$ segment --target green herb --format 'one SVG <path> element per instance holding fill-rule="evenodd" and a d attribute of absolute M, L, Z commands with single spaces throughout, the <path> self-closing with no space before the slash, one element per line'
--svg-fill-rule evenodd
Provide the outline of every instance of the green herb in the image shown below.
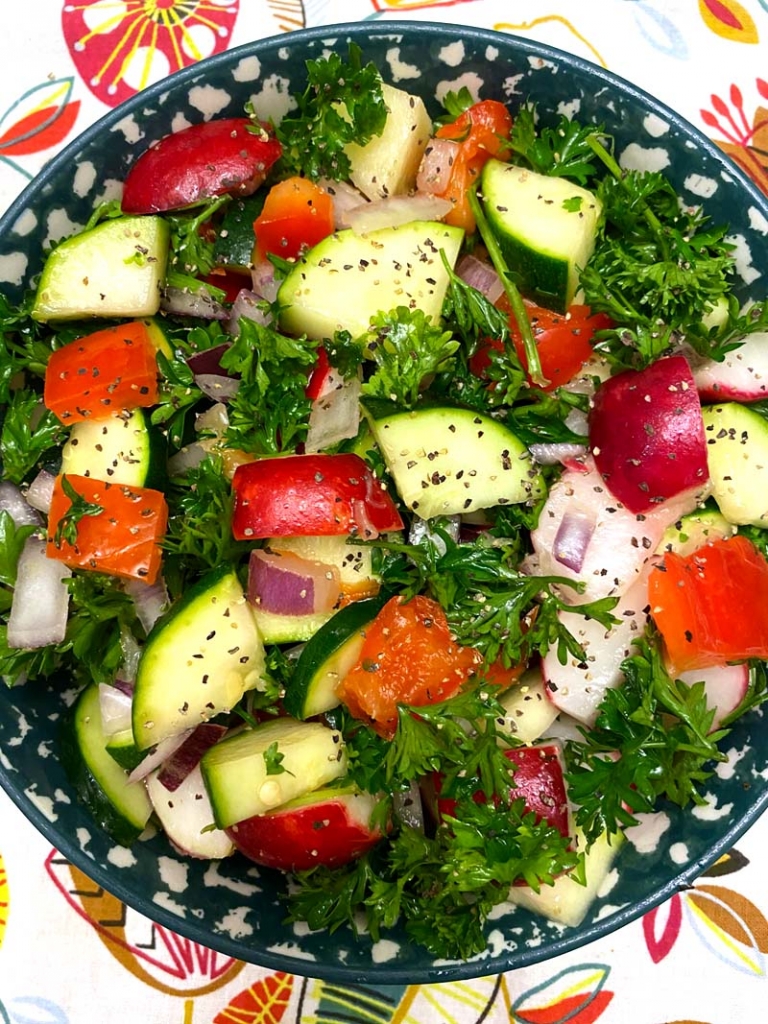
<path fill-rule="evenodd" d="M 591 843 L 604 831 L 611 833 L 636 821 L 636 814 L 651 812 L 661 796 L 683 807 L 691 803 L 703 804 L 700 787 L 712 774 L 712 764 L 727 759 L 718 748 L 728 729 L 711 730 L 715 711 L 708 705 L 703 681 L 690 686 L 669 676 L 664 667 L 656 641 L 651 637 L 636 642 L 637 652 L 623 663 L 624 685 L 606 692 L 594 727 L 584 731 L 584 743 L 568 745 L 570 795 L 577 805 L 576 820 Z M 753 707 L 766 699 L 765 679 L 755 680 L 745 707 Z"/>
<path fill-rule="evenodd" d="M 4 478 L 19 485 L 45 454 L 59 446 L 63 439 L 63 428 L 55 415 L 44 407 L 40 396 L 32 390 L 19 390 L 12 393 L 3 418 L 0 434 L 0 455 L 2 459 Z"/>
<path fill-rule="evenodd" d="M 61 661 L 78 681 L 111 682 L 124 666 L 127 654 L 135 644 L 133 637 L 143 635 L 136 617 L 135 606 L 117 578 L 91 572 L 78 572 L 67 580 L 71 604 L 65 640 L 57 647 Z"/>
<path fill-rule="evenodd" d="M 187 471 L 182 478 L 171 480 L 166 492 L 169 509 L 169 520 L 163 546 L 167 553 L 165 570 L 167 580 L 174 594 L 179 594 L 195 580 L 208 571 L 228 562 L 237 563 L 250 549 L 251 545 L 233 540 L 231 527 L 233 500 L 231 484 L 226 474 L 221 456 L 212 454 Z"/>
<path fill-rule="evenodd" d="M 121 204 L 119 200 L 110 200 L 99 203 L 91 215 L 83 230 L 84 232 L 91 230 L 104 221 L 108 220 L 117 219 L 123 216 Z"/>
<path fill-rule="evenodd" d="M 443 96 L 442 104 L 446 112 L 446 114 L 437 120 L 437 124 L 447 124 L 452 123 L 475 103 L 475 99 L 472 94 L 466 86 L 462 86 L 458 92 L 450 90 Z"/>
<path fill-rule="evenodd" d="M 225 195 L 206 200 L 188 209 L 166 213 L 165 217 L 171 229 L 169 260 L 169 283 L 177 287 L 190 286 L 184 283 L 187 277 L 195 278 L 209 274 L 215 265 L 214 247 L 215 243 L 215 235 L 205 230 L 205 226 L 217 213 L 220 209 L 231 201 L 231 196 Z"/>
<path fill-rule="evenodd" d="M 182 447 L 187 431 L 187 420 L 203 396 L 195 381 L 194 374 L 185 360 L 177 355 L 168 358 L 164 352 L 158 350 L 157 357 L 158 367 L 160 371 L 160 382 L 158 403 L 152 410 L 150 418 L 152 424 L 163 426 L 172 445 L 178 448 Z"/>
<path fill-rule="evenodd" d="M 265 763 L 267 775 L 276 775 L 286 773 L 293 775 L 282 765 L 285 755 L 279 751 L 277 742 L 275 740 L 267 749 L 263 751 L 263 758 Z"/>
<path fill-rule="evenodd" d="M 604 129 L 597 125 L 582 125 L 562 115 L 553 126 L 546 126 L 538 130 L 536 124 L 536 113 L 534 105 L 527 104 L 520 107 L 516 113 L 510 139 L 513 151 L 537 173 L 569 178 L 584 186 L 596 175 L 599 165 L 589 141 L 605 137 Z"/>
<path fill-rule="evenodd" d="M 282 177 L 298 174 L 314 180 L 324 177 L 339 180 L 349 178 L 350 162 L 344 148 L 352 142 L 363 146 L 383 131 L 387 115 L 379 72 L 373 63 L 362 65 L 360 48 L 350 43 L 348 62 L 335 53 L 323 59 L 306 61 L 308 82 L 305 91 L 297 97 L 297 109 L 285 116 L 274 131 L 283 148 L 278 170 Z"/>
<path fill-rule="evenodd" d="M 104 512 L 104 508 L 96 503 L 88 501 L 74 489 L 66 475 L 62 475 L 61 480 L 62 490 L 71 503 L 68 509 L 59 520 L 56 529 L 53 540 L 54 544 L 60 548 L 64 542 L 74 547 L 77 543 L 78 533 L 78 526 L 83 518 L 98 516 Z"/>
<path fill-rule="evenodd" d="M 225 435 L 225 445 L 256 455 L 270 455 L 293 451 L 306 437 L 311 402 L 305 395 L 307 375 L 316 360 L 318 341 L 305 338 L 291 338 L 251 320 L 241 319 L 239 334 L 221 360 L 221 365 L 240 374 L 240 384 L 236 394 L 228 403 L 229 426 Z"/>
<path fill-rule="evenodd" d="M 371 320 L 372 336 L 366 338 L 368 351 L 376 365 L 376 372 L 363 384 L 362 391 L 364 395 L 386 399 L 410 409 L 418 402 L 422 383 L 447 365 L 460 344 L 452 338 L 451 333 L 434 324 L 421 310 L 400 306 L 388 313 L 379 313 Z"/>

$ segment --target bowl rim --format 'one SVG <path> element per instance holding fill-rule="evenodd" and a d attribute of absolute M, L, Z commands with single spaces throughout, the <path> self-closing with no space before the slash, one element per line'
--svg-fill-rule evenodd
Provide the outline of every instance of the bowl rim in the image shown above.
<path fill-rule="evenodd" d="M 296 975 L 331 981 L 390 985 L 464 981 L 521 968 L 545 961 L 601 939 L 634 921 L 687 887 L 728 850 L 768 808 L 768 787 L 749 808 L 707 851 L 669 878 L 666 883 L 640 901 L 623 905 L 584 928 L 568 929 L 552 941 L 493 957 L 489 951 L 467 961 L 438 961 L 417 970 L 386 961 L 365 966 L 328 963 L 263 949 L 255 958 L 246 958 L 243 943 L 219 932 L 200 940 L 197 922 L 142 899 L 115 874 L 93 861 L 73 837 L 61 836 L 53 823 L 13 778 L 13 772 L 0 759 L 0 785 L 22 814 L 66 859 L 131 908 L 161 926 L 234 959 L 246 961 L 261 968 L 288 971 Z M 56 174 L 93 140 L 120 123 L 137 108 L 150 104 L 171 88 L 176 89 L 205 76 L 209 69 L 225 68 L 258 51 L 320 41 L 332 47 L 343 37 L 394 37 L 412 32 L 431 39 L 451 34 L 493 47 L 502 39 L 543 60 L 562 63 L 603 83 L 608 88 L 618 86 L 627 98 L 638 103 L 700 146 L 739 186 L 768 221 L 768 198 L 735 162 L 699 129 L 667 104 L 620 75 L 568 51 L 516 34 L 457 23 L 396 20 L 342 22 L 253 39 L 184 68 L 144 89 L 97 119 L 60 150 L 0 215 L 0 239 L 10 231 L 17 220 Z"/>

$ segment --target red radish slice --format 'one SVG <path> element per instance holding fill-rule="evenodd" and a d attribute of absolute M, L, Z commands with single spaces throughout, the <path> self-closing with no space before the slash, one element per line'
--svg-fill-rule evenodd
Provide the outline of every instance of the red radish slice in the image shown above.
<path fill-rule="evenodd" d="M 527 810 L 534 811 L 538 820 L 544 820 L 564 836 L 568 836 L 570 831 L 569 808 L 564 773 L 562 750 L 555 744 L 539 744 L 531 746 L 508 749 L 504 754 L 515 766 L 513 777 L 514 785 L 511 794 L 513 798 L 524 798 Z"/>
<path fill-rule="evenodd" d="M 557 708 L 585 725 L 592 725 L 596 719 L 599 706 L 607 689 L 620 685 L 623 679 L 621 664 L 632 652 L 633 640 L 641 638 L 648 618 L 648 572 L 646 571 L 621 599 L 612 613 L 621 623 L 607 630 L 595 620 L 570 612 L 559 612 L 558 617 L 583 647 L 586 657 L 582 662 L 570 655 L 564 666 L 559 662 L 556 649 L 551 647 L 541 662 L 547 696 Z"/>
<path fill-rule="evenodd" d="M 563 599 L 573 604 L 624 593 L 639 576 L 645 564 L 657 549 L 667 527 L 695 508 L 704 493 L 698 489 L 689 490 L 655 506 L 647 514 L 633 514 L 610 494 L 592 460 L 588 458 L 582 464 L 566 470 L 552 487 L 531 537 L 536 560 L 529 566 L 538 573 L 584 581 L 585 589 L 581 595 L 568 586 L 560 588 Z M 556 559 L 556 538 L 567 516 L 582 516 L 589 522 L 594 521 L 594 528 L 579 571 Z"/>
<path fill-rule="evenodd" d="M 170 792 L 175 792 L 188 776 L 198 765 L 204 753 L 224 736 L 227 731 L 226 726 L 210 722 L 200 723 L 164 763 L 158 773 L 158 782 Z"/>
<path fill-rule="evenodd" d="M 699 681 L 704 682 L 708 707 L 715 709 L 715 713 L 710 732 L 716 731 L 724 719 L 737 708 L 747 694 L 749 683 L 749 666 L 745 662 L 733 665 L 715 666 L 680 673 L 678 678 L 690 686 Z"/>
<path fill-rule="evenodd" d="M 196 765 L 172 794 L 160 781 L 159 772 L 150 773 L 146 781 L 147 791 L 155 811 L 169 840 L 176 849 L 184 855 L 211 860 L 217 860 L 228 856 L 234 852 L 234 845 L 223 830 L 211 827 L 214 823 L 214 814 L 199 765 Z"/>
<path fill-rule="evenodd" d="M 596 465 L 611 493 L 633 513 L 649 512 L 658 504 L 708 480 L 707 456 L 700 402 L 691 370 L 685 358 L 678 355 L 661 359 L 642 371 L 626 371 L 604 382 L 595 395 L 589 419 L 589 439 Z"/>
<path fill-rule="evenodd" d="M 705 402 L 732 400 L 748 403 L 768 397 L 768 333 L 757 332 L 745 337 L 740 347 L 728 353 L 722 361 L 706 360 L 693 364 L 693 376 L 701 398 Z"/>
<path fill-rule="evenodd" d="M 291 553 L 273 553 L 258 549 L 251 552 L 249 563 L 248 600 L 266 612 L 281 615 L 304 615 L 332 610 L 341 598 L 341 588 L 338 570 L 333 566 L 318 562 L 309 561 Z"/>
<path fill-rule="evenodd" d="M 272 812 L 243 820 L 226 830 L 239 851 L 258 864 L 286 871 L 304 870 L 320 865 L 335 867 L 347 863 L 366 852 L 382 838 L 382 832 L 369 824 L 378 800 L 374 795 L 325 788 L 297 799 Z"/>
<path fill-rule="evenodd" d="M 6 641 L 9 648 L 38 648 L 63 641 L 66 631 L 69 602 L 69 590 L 64 580 L 72 575 L 71 569 L 60 562 L 46 557 L 46 540 L 34 537 L 27 537 L 18 560 L 17 575 L 7 627 Z"/>

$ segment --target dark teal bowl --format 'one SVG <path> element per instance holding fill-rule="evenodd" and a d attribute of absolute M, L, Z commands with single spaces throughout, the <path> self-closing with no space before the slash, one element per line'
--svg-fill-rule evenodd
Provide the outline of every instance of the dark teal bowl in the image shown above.
<path fill-rule="evenodd" d="M 202 119 L 206 103 L 214 103 L 216 116 L 238 115 L 249 97 L 281 100 L 303 87 L 305 60 L 354 40 L 392 84 L 420 93 L 434 114 L 444 90 L 467 84 L 485 98 L 535 100 L 542 113 L 571 109 L 580 120 L 603 122 L 615 137 L 617 153 L 636 159 L 650 149 L 654 167 L 663 167 L 687 203 L 702 203 L 715 222 L 726 223 L 741 245 L 739 299 L 765 297 L 761 267 L 768 267 L 768 201 L 709 140 L 667 107 L 604 69 L 532 41 L 472 28 L 388 21 L 384 24 L 359 23 L 301 31 L 248 44 L 199 63 L 150 88 L 100 120 L 57 156 L 0 219 L 0 287 L 16 298 L 40 269 L 43 244 L 61 233 L 61 224 L 84 225 L 97 202 L 121 179 L 135 156 L 175 127 Z M 583 945 L 635 919 L 686 886 L 721 855 L 762 812 L 768 799 L 768 748 L 760 713 L 752 713 L 735 728 L 726 745 L 734 754 L 731 768 L 711 780 L 718 811 L 701 815 L 665 806 L 666 826 L 652 852 L 641 853 L 627 842 L 616 860 L 617 876 L 610 892 L 597 900 L 582 926 L 566 930 L 513 908 L 488 923 L 488 953 L 466 962 L 438 962 L 394 931 L 386 947 L 374 948 L 367 937 L 355 938 L 351 931 L 309 934 L 284 923 L 283 879 L 237 857 L 221 863 L 216 887 L 205 881 L 208 864 L 189 860 L 187 886 L 171 893 L 158 870 L 161 857 L 178 857 L 162 836 L 134 845 L 135 864 L 119 868 L 109 856 L 114 845 L 79 805 L 56 757 L 41 754 L 57 748 L 57 724 L 66 699 L 60 692 L 28 684 L 8 691 L 0 687 L 0 783 L 26 816 L 66 858 L 122 901 L 164 926 L 224 954 L 268 967 L 331 980 L 392 984 L 447 981 L 484 976 L 537 962 Z M 221 878 L 249 883 L 251 896 L 238 895 L 238 886 L 221 884 Z"/>

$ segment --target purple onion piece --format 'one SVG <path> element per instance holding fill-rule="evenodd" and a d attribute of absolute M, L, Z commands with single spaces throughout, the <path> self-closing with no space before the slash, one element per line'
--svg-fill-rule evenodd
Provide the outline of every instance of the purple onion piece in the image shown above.
<path fill-rule="evenodd" d="M 211 374 L 236 377 L 221 366 L 221 359 L 231 346 L 230 342 L 226 342 L 192 354 L 186 361 L 189 368 L 195 375 Z"/>
<path fill-rule="evenodd" d="M 214 723 L 200 723 L 167 760 L 163 764 L 158 775 L 158 780 L 169 792 L 174 792 L 197 766 L 205 752 L 223 737 L 227 730 L 226 726 Z"/>
<path fill-rule="evenodd" d="M 555 536 L 553 547 L 553 555 L 556 561 L 576 572 L 580 572 L 589 545 L 595 529 L 595 518 L 583 512 L 566 512 Z"/>

